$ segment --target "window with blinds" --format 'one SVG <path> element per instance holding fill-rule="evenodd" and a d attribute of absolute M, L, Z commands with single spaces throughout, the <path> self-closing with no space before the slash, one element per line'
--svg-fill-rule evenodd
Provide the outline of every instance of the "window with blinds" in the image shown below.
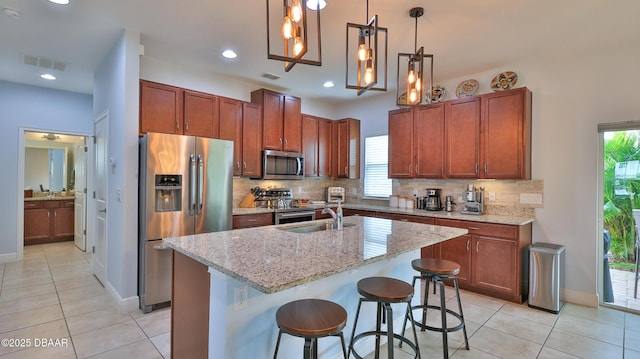
<path fill-rule="evenodd" d="M 389 197 L 392 193 L 392 181 L 388 177 L 388 135 L 382 135 L 380 136 L 371 136 L 365 138 L 365 153 L 364 194 L 367 197 Z"/>

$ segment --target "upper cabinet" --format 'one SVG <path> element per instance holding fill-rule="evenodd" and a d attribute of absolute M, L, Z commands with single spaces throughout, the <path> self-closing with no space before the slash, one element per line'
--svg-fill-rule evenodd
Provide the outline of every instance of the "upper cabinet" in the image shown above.
<path fill-rule="evenodd" d="M 332 137 L 337 140 L 337 144 L 333 146 L 334 156 L 335 160 L 333 165 L 335 176 L 339 178 L 359 179 L 360 169 L 360 121 L 356 119 L 348 118 L 333 122 L 332 134 L 336 134 Z"/>
<path fill-rule="evenodd" d="M 299 98 L 279 93 L 265 89 L 261 89 L 251 92 L 251 101 L 262 106 L 263 136 L 263 149 L 289 151 L 302 152 L 302 133 L 301 102 Z"/>
<path fill-rule="evenodd" d="M 531 179 L 531 93 L 526 87 L 509 90 L 408 109 L 393 110 L 389 112 L 389 178 L 448 178 L 471 179 Z"/>
<path fill-rule="evenodd" d="M 183 134 L 183 89 L 167 85 L 141 80 L 140 83 L 140 133 L 153 132 L 179 134 Z"/>
<path fill-rule="evenodd" d="M 305 160 L 305 177 L 331 177 L 331 125 L 332 121 L 330 120 L 309 115 L 302 114 L 302 150 Z"/>
<path fill-rule="evenodd" d="M 220 118 L 220 138 L 234 141 L 234 176 L 260 177 L 261 173 L 261 114 L 259 105 L 228 98 L 220 98 L 219 114 Z"/>
<path fill-rule="evenodd" d="M 141 80 L 140 85 L 140 133 L 153 132 L 190 135 L 212 138 L 219 138 L 219 98 L 213 95 L 184 89 L 172 86 Z"/>
<path fill-rule="evenodd" d="M 219 138 L 219 97 L 209 94 L 186 90 L 184 92 L 184 105 L 183 134 L 188 135 L 212 138 Z"/>
<path fill-rule="evenodd" d="M 443 178 L 444 154 L 444 104 L 422 106 L 411 109 L 402 109 L 389 112 L 389 178 Z"/>

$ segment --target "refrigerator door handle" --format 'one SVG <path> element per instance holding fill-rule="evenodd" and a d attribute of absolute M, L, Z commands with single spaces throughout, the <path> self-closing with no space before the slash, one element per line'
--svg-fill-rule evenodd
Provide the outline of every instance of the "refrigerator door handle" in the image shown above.
<path fill-rule="evenodd" d="M 203 204 L 204 178 L 204 164 L 203 157 L 202 155 L 198 155 L 198 196 L 197 200 L 196 213 L 199 215 L 203 214 L 202 213 Z"/>
<path fill-rule="evenodd" d="M 196 202 L 197 178 L 196 167 L 196 160 L 194 154 L 190 154 L 190 177 L 189 200 L 189 215 L 192 216 L 195 214 Z"/>

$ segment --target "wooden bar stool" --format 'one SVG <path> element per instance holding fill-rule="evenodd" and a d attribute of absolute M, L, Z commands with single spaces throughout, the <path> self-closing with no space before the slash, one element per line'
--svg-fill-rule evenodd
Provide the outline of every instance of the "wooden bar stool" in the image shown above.
<path fill-rule="evenodd" d="M 414 292 L 413 287 L 407 283 L 397 279 L 382 277 L 369 277 L 359 281 L 357 285 L 358 291 L 362 297 L 360 298 L 352 332 L 349 348 L 349 356 L 353 353 L 356 358 L 360 359 L 364 358 L 354 350 L 354 344 L 360 339 L 370 336 L 376 336 L 375 358 L 378 359 L 380 351 L 380 339 L 382 335 L 386 335 L 387 339 L 388 353 L 387 358 L 391 359 L 394 357 L 393 338 L 398 339 L 401 344 L 405 343 L 413 350 L 415 354 L 414 358 L 420 358 L 417 335 L 411 308 L 411 302 Z M 404 336 L 404 329 L 401 335 L 393 332 L 393 314 L 391 306 L 392 303 L 407 303 L 407 308 L 405 318 L 405 326 L 407 316 L 411 319 L 414 337 L 413 342 Z M 355 335 L 358 320 L 362 302 L 377 302 L 377 318 L 375 331 L 368 331 Z M 386 332 L 381 330 L 381 325 L 385 320 L 386 315 L 387 328 Z"/>
<path fill-rule="evenodd" d="M 464 334 L 465 348 L 469 350 L 467 334 L 459 292 L 458 280 L 456 276 L 460 270 L 459 264 L 448 260 L 433 258 L 421 258 L 412 261 L 412 267 L 422 275 L 413 277 L 412 287 L 415 287 L 416 280 L 425 279 L 424 304 L 415 306 L 411 309 L 422 309 L 422 318 L 421 322 L 415 322 L 415 325 L 419 326 L 422 331 L 429 330 L 442 333 L 444 358 L 448 358 L 448 333 L 457 331 L 462 329 Z M 452 280 L 455 289 L 459 313 L 446 308 L 445 287 L 443 280 Z M 426 325 L 427 308 L 439 310 L 441 314 L 441 327 L 435 327 Z M 431 281 L 434 285 L 434 291 L 437 284 L 440 292 L 440 306 L 428 305 L 429 285 Z M 447 312 L 455 317 L 461 323 L 450 328 L 447 323 Z M 405 317 L 405 326 L 407 320 Z"/>
<path fill-rule="evenodd" d="M 336 336 L 340 337 L 344 357 L 347 358 L 347 354 L 346 347 L 342 331 L 346 324 L 347 316 L 346 310 L 341 306 L 333 302 L 320 299 L 303 299 L 290 302 L 280 307 L 276 313 L 276 320 L 279 330 L 276 346 L 273 359 L 277 358 L 280 341 L 282 333 L 286 333 L 293 336 L 300 337 L 305 339 L 304 352 L 304 358 L 308 359 L 312 358 L 317 359 L 318 355 L 317 339 L 329 336 Z"/>

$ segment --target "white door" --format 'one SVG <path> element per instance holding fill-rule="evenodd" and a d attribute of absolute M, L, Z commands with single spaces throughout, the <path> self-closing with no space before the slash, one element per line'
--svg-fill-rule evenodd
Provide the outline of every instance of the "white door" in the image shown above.
<path fill-rule="evenodd" d="M 95 276 L 104 284 L 106 275 L 107 230 L 107 213 L 108 165 L 108 122 L 109 124 L 108 112 L 105 112 L 97 118 L 94 124 L 94 148 L 95 158 L 93 171 L 93 175 L 95 206 L 94 205 L 95 214 L 95 229 L 93 242 L 92 269 Z"/>
<path fill-rule="evenodd" d="M 74 182 L 75 197 L 74 204 L 74 243 L 80 250 L 86 251 L 86 169 L 87 154 L 86 137 L 85 139 L 85 144 L 77 145 L 75 148 L 74 159 L 75 157 L 74 170 L 75 175 Z"/>

